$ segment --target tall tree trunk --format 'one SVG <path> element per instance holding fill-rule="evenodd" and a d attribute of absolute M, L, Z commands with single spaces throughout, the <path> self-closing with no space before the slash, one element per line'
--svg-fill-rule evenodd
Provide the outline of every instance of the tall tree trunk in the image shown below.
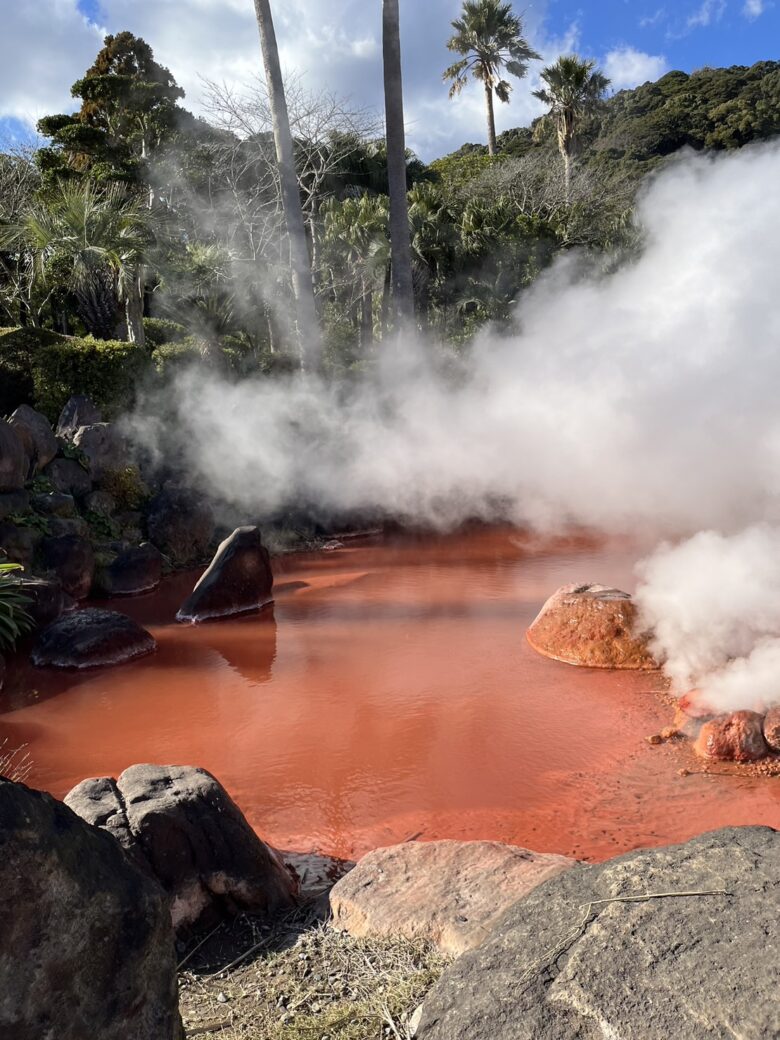
<path fill-rule="evenodd" d="M 360 337 L 361 347 L 364 350 L 372 346 L 374 338 L 373 327 L 373 291 L 363 282 L 363 288 Z"/>
<path fill-rule="evenodd" d="M 136 344 L 142 348 L 145 344 L 145 333 L 143 323 L 143 296 L 142 269 L 138 268 L 133 274 L 130 286 L 129 286 L 125 303 L 125 309 L 128 341 Z"/>
<path fill-rule="evenodd" d="M 395 309 L 398 322 L 402 327 L 414 321 L 414 298 L 408 206 L 402 70 L 401 61 L 399 5 L 397 0 L 383 0 L 383 48 L 387 157 L 390 206 L 389 220 L 392 258 L 392 272 Z"/>
<path fill-rule="evenodd" d="M 390 309 L 390 301 L 392 281 L 392 263 L 388 262 L 385 267 L 380 316 L 381 335 L 384 340 L 387 334 L 389 313 Z"/>
<path fill-rule="evenodd" d="M 290 249 L 293 293 L 295 300 L 297 335 L 301 369 L 317 369 L 321 361 L 321 334 L 317 318 L 311 267 L 294 158 L 294 149 L 274 27 L 269 0 L 254 0 L 273 122 L 277 161 L 281 183 L 282 201 Z"/>
<path fill-rule="evenodd" d="M 494 156 L 497 151 L 497 145 L 492 82 L 486 79 L 484 85 L 486 102 L 488 135 L 488 150 L 490 156 Z"/>

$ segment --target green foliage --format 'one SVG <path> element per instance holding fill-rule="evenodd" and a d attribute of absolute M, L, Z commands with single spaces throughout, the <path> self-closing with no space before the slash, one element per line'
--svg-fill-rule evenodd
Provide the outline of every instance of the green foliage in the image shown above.
<path fill-rule="evenodd" d="M 16 563 L 0 562 L 0 650 L 10 651 L 14 649 L 18 640 L 33 628 L 33 621 L 26 609 L 30 604 L 30 599 L 23 593 L 19 575 L 23 568 Z"/>
<path fill-rule="evenodd" d="M 508 102 L 511 89 L 510 83 L 500 78 L 500 72 L 505 68 L 512 75 L 519 78 L 524 77 L 529 61 L 541 57 L 530 48 L 522 33 L 522 23 L 512 10 L 512 5 L 501 0 L 464 0 L 461 17 L 452 22 L 454 33 L 447 43 L 448 49 L 463 56 L 443 73 L 444 80 L 451 82 L 450 97 L 459 94 L 471 76 L 493 89 L 501 102 Z"/>
<path fill-rule="evenodd" d="M 145 334 L 146 345 L 149 350 L 153 350 L 165 344 L 175 343 L 182 340 L 187 334 L 186 326 L 170 319 L 145 317 L 143 323 Z"/>
<path fill-rule="evenodd" d="M 117 539 L 121 533 L 118 525 L 115 520 L 103 514 L 92 511 L 88 511 L 84 514 L 84 518 L 89 526 L 90 531 L 95 538 L 102 540 L 110 540 Z"/>
<path fill-rule="evenodd" d="M 114 498 L 118 511 L 137 510 L 149 497 L 149 490 L 143 481 L 137 466 L 130 465 L 120 469 L 111 471 L 105 474 L 100 481 L 100 489 L 107 492 Z"/>
<path fill-rule="evenodd" d="M 152 362 L 159 376 L 166 380 L 172 378 L 176 373 L 201 360 L 202 354 L 200 346 L 193 337 L 188 336 L 174 342 L 165 342 L 154 350 L 151 356 Z"/>
<path fill-rule="evenodd" d="M 30 511 L 30 512 L 18 514 L 11 514 L 7 520 L 15 526 L 28 528 L 38 530 L 41 534 L 46 535 L 50 534 L 50 528 L 48 520 L 43 516 L 37 513 Z"/>
<path fill-rule="evenodd" d="M 90 468 L 90 464 L 88 456 L 78 447 L 71 443 L 64 443 L 60 450 L 60 454 L 65 458 L 77 462 L 85 471 L 89 472 Z"/>

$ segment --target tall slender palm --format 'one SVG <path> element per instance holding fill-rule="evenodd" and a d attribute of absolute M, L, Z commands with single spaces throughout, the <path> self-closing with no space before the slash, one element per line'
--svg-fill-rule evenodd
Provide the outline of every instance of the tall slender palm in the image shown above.
<path fill-rule="evenodd" d="M 298 344 L 302 369 L 318 368 L 321 360 L 321 334 L 317 318 L 311 263 L 306 235 L 294 155 L 294 147 L 271 9 L 270 0 L 254 0 L 273 124 L 277 163 L 279 172 L 285 221 L 290 250 L 293 295 L 295 300 Z"/>
<path fill-rule="evenodd" d="M 0 222 L 0 246 L 17 249 L 26 255 L 32 278 L 44 283 L 54 278 L 63 278 L 76 299 L 79 312 L 89 331 L 100 338 L 111 338 L 117 325 L 117 303 L 124 303 L 128 340 L 144 345 L 142 265 L 155 243 L 164 233 L 165 221 L 157 211 L 149 209 L 146 200 L 117 184 L 102 190 L 88 181 L 63 181 L 45 200 L 32 203 L 14 222 Z"/>
<path fill-rule="evenodd" d="M 577 148 L 577 135 L 584 118 L 600 108 L 610 82 L 597 68 L 595 60 L 584 60 L 575 55 L 560 57 L 556 63 L 545 68 L 540 75 L 546 86 L 533 94 L 549 107 L 548 117 L 553 120 L 556 130 L 559 150 L 564 163 L 566 199 L 570 202 L 572 165 Z"/>
<path fill-rule="evenodd" d="M 390 203 L 390 232 L 392 255 L 392 274 L 395 310 L 399 324 L 404 325 L 412 321 L 414 316 L 414 299 L 407 189 L 407 172 L 400 37 L 399 10 L 398 0 L 383 0 L 383 50 L 388 179 Z"/>
<path fill-rule="evenodd" d="M 495 155 L 497 148 L 493 95 L 505 103 L 509 101 L 512 85 L 500 76 L 503 69 L 519 79 L 526 74 L 528 61 L 541 58 L 531 48 L 522 34 L 522 22 L 513 12 L 511 3 L 505 3 L 500 0 L 465 0 L 461 17 L 451 23 L 455 33 L 447 43 L 448 49 L 464 56 L 443 72 L 443 80 L 451 81 L 450 98 L 459 94 L 472 76 L 483 83 L 486 101 L 489 155 Z"/>

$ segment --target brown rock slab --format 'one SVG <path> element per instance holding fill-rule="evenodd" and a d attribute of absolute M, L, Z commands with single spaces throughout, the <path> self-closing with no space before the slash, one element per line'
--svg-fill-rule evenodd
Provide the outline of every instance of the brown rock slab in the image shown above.
<path fill-rule="evenodd" d="M 196 622 L 230 616 L 255 610 L 272 601 L 273 577 L 268 550 L 263 546 L 260 533 L 256 526 L 239 527 L 221 543 L 212 561 L 177 614 L 177 621 Z"/>
<path fill-rule="evenodd" d="M 483 942 L 503 913 L 544 881 L 574 866 L 576 861 L 563 856 L 537 853 L 515 846 L 487 841 L 409 842 L 372 851 L 360 860 L 354 870 L 336 883 L 329 896 L 334 926 L 356 937 L 389 937 L 426 938 L 447 954 L 459 955 Z"/>
<path fill-rule="evenodd" d="M 537 652 L 559 661 L 573 665 L 597 668 L 647 670 L 657 669 L 658 665 L 649 652 L 646 635 L 636 633 L 637 608 L 629 594 L 613 588 L 596 584 L 570 584 L 558 589 L 547 601 L 527 632 L 528 641 Z"/>
<path fill-rule="evenodd" d="M 164 892 L 131 864 L 118 844 L 107 835 L 90 826 L 60 802 L 44 794 L 0 778 L 0 1036 L 12 1040 L 179 1040 L 183 1035 L 178 1011 L 175 946 Z"/>
<path fill-rule="evenodd" d="M 46 416 L 26 404 L 21 404 L 10 416 L 9 423 L 14 429 L 21 442 L 30 466 L 37 472 L 54 459 L 58 450 L 57 439 Z"/>
<path fill-rule="evenodd" d="M 89 822 L 109 830 L 137 862 L 160 883 L 169 896 L 174 927 L 179 931 L 211 926 L 219 920 L 243 912 L 266 915 L 295 905 L 299 886 L 279 854 L 258 837 L 220 783 L 204 769 L 188 766 L 166 766 L 142 764 L 129 767 L 115 780 L 106 777 L 84 780 L 66 796 L 65 803 Z"/>
<path fill-rule="evenodd" d="M 763 733 L 764 718 L 754 711 L 739 711 L 734 713 L 721 715 L 703 724 L 694 745 L 694 750 L 699 757 L 721 761 L 752 762 L 764 757 L 770 752 Z"/>

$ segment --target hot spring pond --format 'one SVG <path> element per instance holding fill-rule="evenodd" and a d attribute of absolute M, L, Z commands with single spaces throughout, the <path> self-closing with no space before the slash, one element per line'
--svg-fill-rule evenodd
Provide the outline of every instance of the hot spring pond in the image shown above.
<path fill-rule="evenodd" d="M 632 590 L 634 565 L 642 550 L 624 541 L 603 545 L 583 538 L 540 543 L 511 530 L 493 529 L 452 536 L 354 542 L 333 551 L 277 559 L 275 605 L 254 616 L 193 627 L 178 625 L 173 615 L 198 574 L 178 575 L 155 594 L 114 604 L 149 628 L 160 643 L 156 655 L 118 668 L 64 674 L 24 667 L 12 671 L 0 699 L 0 741 L 12 748 L 26 743 L 34 766 L 28 782 L 60 796 L 85 776 L 114 775 L 135 761 L 203 765 L 222 781 L 260 834 L 278 847 L 354 857 L 373 847 L 415 837 L 490 838 L 589 859 L 601 859 L 638 846 L 668 843 L 723 825 L 780 822 L 780 781 L 738 776 L 679 775 L 681 769 L 701 770 L 686 746 L 649 747 L 644 738 L 671 723 L 672 709 L 657 695 L 662 681 L 653 673 L 612 673 L 577 669 L 540 657 L 526 643 L 525 630 L 548 595 L 562 583 L 597 581 Z"/>

